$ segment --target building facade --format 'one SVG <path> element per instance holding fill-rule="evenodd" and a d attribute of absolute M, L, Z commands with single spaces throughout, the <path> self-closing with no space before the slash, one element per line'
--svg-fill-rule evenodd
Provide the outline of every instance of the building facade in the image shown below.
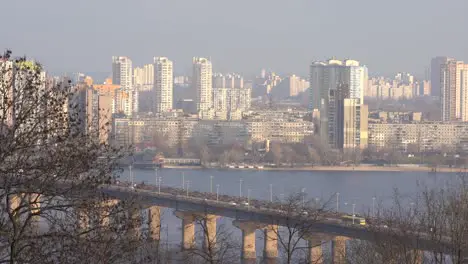
<path fill-rule="evenodd" d="M 468 151 L 468 123 L 462 122 L 425 122 L 421 123 L 369 123 L 369 147 L 379 149 L 394 148 L 400 151 L 408 151 L 408 146 L 413 145 L 421 152 L 428 152 L 445 150 L 446 151 Z"/>
<path fill-rule="evenodd" d="M 155 57 L 154 60 L 154 82 L 155 104 L 155 113 L 165 112 L 173 109 L 173 63 L 168 58 L 164 57 Z"/>
<path fill-rule="evenodd" d="M 132 90 L 133 88 L 133 72 L 132 63 L 131 59 L 127 57 L 121 56 L 120 57 L 114 56 L 112 59 L 112 80 L 113 84 L 115 84 L 120 85 L 123 90 Z"/>
<path fill-rule="evenodd" d="M 120 85 L 120 90 L 116 96 L 115 104 L 117 109 L 121 110 L 125 115 L 130 116 L 134 113 L 138 112 L 138 90 L 133 88 L 133 74 L 132 61 L 127 57 L 120 57 L 114 56 L 112 59 L 112 80 L 113 84 Z"/>
<path fill-rule="evenodd" d="M 440 57 L 436 57 L 431 60 L 431 68 L 430 72 L 431 76 L 431 95 L 433 96 L 440 97 L 442 89 L 441 88 L 441 66 L 445 64 L 449 61 L 454 59 L 448 57 L 438 56 Z"/>
<path fill-rule="evenodd" d="M 468 121 L 468 65 L 461 61 L 451 60 L 440 66 L 440 81 L 441 95 L 442 121 Z"/>
<path fill-rule="evenodd" d="M 350 93 L 348 98 L 359 99 L 361 104 L 364 103 L 364 89 L 368 78 L 367 73 L 367 67 L 361 66 L 359 62 L 354 60 L 348 60 L 342 61 L 334 59 L 331 59 L 325 62 L 321 61 L 313 62 L 310 67 L 310 103 L 309 110 L 327 108 L 328 97 L 330 89 L 336 89 L 341 84 L 345 84 L 349 86 Z"/>
<path fill-rule="evenodd" d="M 201 119 L 212 119 L 214 115 L 213 106 L 213 101 L 212 70 L 212 66 L 211 61 L 205 58 L 201 58 L 195 57 L 193 61 L 192 89 L 196 92 L 196 96 L 197 110 Z"/>
<path fill-rule="evenodd" d="M 147 64 L 142 67 L 138 67 L 134 69 L 133 78 L 133 85 L 136 86 L 142 86 L 146 85 L 151 86 L 154 84 L 154 65 L 152 64 Z"/>

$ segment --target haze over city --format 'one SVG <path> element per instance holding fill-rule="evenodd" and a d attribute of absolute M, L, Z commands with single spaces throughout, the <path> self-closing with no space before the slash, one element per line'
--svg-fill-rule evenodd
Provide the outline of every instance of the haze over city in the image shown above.
<path fill-rule="evenodd" d="M 417 77 L 422 77 L 432 57 L 445 55 L 468 61 L 468 28 L 468 16 L 464 15 L 468 7 L 468 2 L 464 0 L 410 0 L 379 1 L 371 0 L 344 1 L 340 0 L 298 0 L 294 1 L 260 0 L 217 1 L 213 0 L 190 1 L 108 0 L 100 1 L 86 0 L 71 2 L 57 0 L 29 1 L 3 1 L 0 34 L 0 49 L 14 48 L 16 54 L 25 54 L 38 59 L 52 72 L 109 72 L 110 57 L 117 54 L 131 57 L 136 65 L 150 63 L 153 56 L 168 56 L 175 62 L 175 72 L 183 74 L 190 73 L 192 56 L 211 57 L 217 71 L 224 72 L 230 71 L 242 73 L 247 76 L 258 73 L 262 67 L 284 74 L 308 74 L 308 66 L 312 60 L 322 60 L 334 56 L 342 58 L 356 58 L 369 67 L 370 73 L 390 76 L 399 71 L 413 72 Z"/>
<path fill-rule="evenodd" d="M 0 6 L 0 263 L 179 264 L 468 264 L 468 0 L 150 0 L 10 0 Z"/>

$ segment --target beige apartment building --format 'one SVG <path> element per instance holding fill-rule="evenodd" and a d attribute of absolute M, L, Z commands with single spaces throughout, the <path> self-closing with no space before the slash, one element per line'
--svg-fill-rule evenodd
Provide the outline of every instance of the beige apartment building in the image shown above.
<path fill-rule="evenodd" d="M 212 64 L 210 60 L 203 58 L 194 57 L 192 63 L 193 67 L 192 82 L 192 87 L 193 91 L 196 91 L 196 96 L 197 110 L 199 114 L 200 119 L 213 119 L 214 115 L 213 102 L 212 68 Z"/>
<path fill-rule="evenodd" d="M 179 117 L 151 117 L 129 118 L 115 118 L 113 124 L 113 135 L 114 143 L 119 146 L 129 146 L 147 143 L 150 146 L 155 135 L 161 136 L 172 148 L 188 142 L 191 138 L 195 138 L 199 142 L 203 142 L 208 145 L 229 144 L 246 144 L 249 142 L 261 142 L 268 140 L 275 142 L 290 143 L 303 142 L 305 137 L 313 135 L 314 127 L 313 123 L 309 121 L 305 121 L 299 118 L 284 117 L 282 118 L 264 118 L 264 116 L 257 116 L 246 120 L 232 121 L 208 120 L 200 120 L 195 118 Z"/>
<path fill-rule="evenodd" d="M 114 118 L 113 133 L 114 142 L 119 146 L 130 146 L 152 141 L 154 136 L 159 136 L 166 141 L 169 146 L 176 146 L 181 143 L 186 142 L 192 137 L 194 126 L 199 122 L 195 119 L 181 118 L 166 118 L 145 117 L 141 118 Z"/>
<path fill-rule="evenodd" d="M 157 113 L 169 111 L 173 108 L 173 62 L 165 57 L 154 57 L 154 64 L 153 68 L 154 72 L 154 84 L 155 108 L 155 112 Z"/>
<path fill-rule="evenodd" d="M 442 121 L 468 121 L 468 65 L 461 61 L 450 60 L 446 63 L 441 65 L 440 70 L 440 78 L 442 113 Z"/>
<path fill-rule="evenodd" d="M 408 151 L 408 146 L 413 145 L 420 151 L 431 152 L 429 151 L 450 150 L 457 151 L 464 150 L 468 150 L 468 123 L 458 122 L 425 122 L 423 123 L 369 123 L 369 147 L 373 147 L 379 149 L 396 149 L 402 151 Z"/>
<path fill-rule="evenodd" d="M 296 143 L 303 142 L 305 137 L 308 136 L 313 135 L 314 127 L 313 123 L 306 121 L 302 120 L 280 119 L 274 120 L 250 120 L 246 121 L 247 126 L 251 134 L 251 138 L 253 142 L 261 142 L 266 140 L 270 140 L 271 142 Z"/>

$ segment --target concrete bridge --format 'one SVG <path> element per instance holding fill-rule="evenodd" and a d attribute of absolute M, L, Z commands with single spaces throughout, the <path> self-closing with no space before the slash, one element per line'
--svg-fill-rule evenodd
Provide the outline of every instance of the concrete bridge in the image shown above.
<path fill-rule="evenodd" d="M 233 225 L 242 230 L 242 250 L 241 255 L 244 263 L 255 263 L 256 254 L 255 247 L 255 230 L 262 229 L 265 233 L 264 259 L 273 264 L 278 256 L 278 226 L 308 226 L 307 230 L 308 234 L 304 236 L 309 245 L 309 260 L 314 260 L 314 263 L 321 263 L 322 257 L 322 245 L 324 238 L 332 241 L 332 246 L 334 263 L 343 263 L 346 250 L 346 240 L 355 239 L 373 241 L 377 239 L 395 238 L 396 232 L 391 228 L 373 228 L 356 224 L 352 224 L 342 221 L 339 214 L 320 212 L 313 215 L 300 210 L 296 213 L 283 211 L 272 203 L 265 203 L 260 206 L 253 206 L 245 202 L 239 203 L 239 197 L 219 196 L 212 193 L 191 192 L 175 188 L 147 186 L 140 188 L 131 187 L 123 185 L 110 185 L 101 187 L 103 192 L 116 199 L 124 199 L 137 196 L 148 209 L 149 225 L 152 234 L 159 239 L 160 225 L 159 213 L 160 207 L 173 208 L 176 216 L 182 220 L 182 250 L 194 248 L 195 234 L 195 220 L 200 215 L 204 216 L 205 221 L 208 231 L 206 241 L 215 241 L 216 229 L 216 218 L 221 217 L 228 217 L 234 219 Z M 434 243 L 430 238 L 430 234 L 415 231 L 414 236 L 408 235 L 400 237 L 399 241 L 403 241 L 419 254 L 422 263 L 422 251 L 450 252 L 448 246 Z M 244 196 L 243 201 L 247 201 Z"/>

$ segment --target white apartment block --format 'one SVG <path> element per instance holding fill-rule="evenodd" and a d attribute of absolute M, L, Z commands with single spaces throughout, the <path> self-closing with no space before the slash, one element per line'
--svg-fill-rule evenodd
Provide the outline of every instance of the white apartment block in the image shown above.
<path fill-rule="evenodd" d="M 133 87 L 133 73 L 132 62 L 130 58 L 121 56 L 119 57 L 116 56 L 112 57 L 112 68 L 113 84 L 115 84 L 120 85 L 123 90 L 131 90 Z"/>
<path fill-rule="evenodd" d="M 407 151 L 409 145 L 414 145 L 422 152 L 439 151 L 445 149 L 449 149 L 455 151 L 468 151 L 468 123 L 462 122 L 427 122 L 423 123 L 369 123 L 368 131 L 369 135 L 368 142 L 370 148 L 383 149 L 394 148 L 401 151 Z"/>
<path fill-rule="evenodd" d="M 241 119 L 242 112 L 245 112 L 249 110 L 251 106 L 251 88 L 213 88 L 213 99 L 215 115 L 216 119 L 223 120 L 237 120 Z"/>
<path fill-rule="evenodd" d="M 253 142 L 262 142 L 266 140 L 269 140 L 273 142 L 290 143 L 297 143 L 304 142 L 305 137 L 313 135 L 314 127 L 313 123 L 311 122 L 298 119 L 297 120 L 291 119 L 279 119 L 263 120 L 247 120 L 246 123 L 249 130 L 251 134 L 251 138 Z"/>
<path fill-rule="evenodd" d="M 120 146 L 128 146 L 140 144 L 147 142 L 151 145 L 153 137 L 157 136 L 166 141 L 169 146 L 174 147 L 182 143 L 187 143 L 190 138 L 192 137 L 194 128 L 199 122 L 195 119 L 173 118 L 164 118 L 145 117 L 141 118 L 116 118 L 114 121 L 114 127 L 113 131 L 114 135 L 115 143 Z"/>
<path fill-rule="evenodd" d="M 138 67 L 134 69 L 133 78 L 133 82 L 134 86 L 142 86 L 153 85 L 154 81 L 154 68 L 153 64 L 147 64 L 142 67 Z"/>
<path fill-rule="evenodd" d="M 130 58 L 122 56 L 119 57 L 115 56 L 112 59 L 112 76 L 113 84 L 120 85 L 121 92 L 116 94 L 115 103 L 115 108 L 118 109 L 128 116 L 132 116 L 133 114 L 138 112 L 138 91 L 134 88 L 133 83 L 133 73 L 132 62 Z"/>
<path fill-rule="evenodd" d="M 212 64 L 210 60 L 203 58 L 193 57 L 193 65 L 192 86 L 194 91 L 196 91 L 196 96 L 197 110 L 201 119 L 209 119 L 213 118 L 213 102 L 212 69 Z"/>
<path fill-rule="evenodd" d="M 166 112 L 173 108 L 173 62 L 165 57 L 154 57 L 154 81 L 155 103 L 155 113 Z"/>

